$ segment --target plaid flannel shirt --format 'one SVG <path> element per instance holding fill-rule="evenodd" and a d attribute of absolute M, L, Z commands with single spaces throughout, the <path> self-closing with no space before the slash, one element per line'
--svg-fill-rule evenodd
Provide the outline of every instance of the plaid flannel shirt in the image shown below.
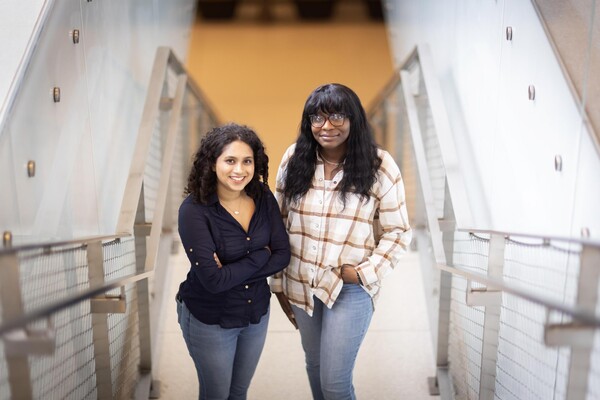
<path fill-rule="evenodd" d="M 408 247 L 412 234 L 406 211 L 404 186 L 399 168 L 388 152 L 378 150 L 382 163 L 368 200 L 361 201 L 360 196 L 349 194 L 344 207 L 337 188 L 343 176 L 343 171 L 338 172 L 331 181 L 325 180 L 323 162 L 318 155 L 315 175 L 310 189 L 299 201 L 286 204 L 283 197 L 283 182 L 288 161 L 294 151 L 295 145 L 291 145 L 284 155 L 278 171 L 275 194 L 289 235 L 292 255 L 289 266 L 271 278 L 270 286 L 273 292 L 284 292 L 291 302 L 311 315 L 314 307 L 313 295 L 320 299 L 330 309 L 342 289 L 341 266 L 347 264 L 355 267 L 361 278 L 364 287 L 375 303 L 383 278 L 392 270 Z"/>

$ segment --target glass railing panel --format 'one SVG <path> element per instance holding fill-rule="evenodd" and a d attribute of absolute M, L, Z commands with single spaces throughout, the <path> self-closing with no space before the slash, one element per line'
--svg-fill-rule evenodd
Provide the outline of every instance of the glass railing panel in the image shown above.
<path fill-rule="evenodd" d="M 36 38 L 32 33 L 41 20 L 40 15 L 48 11 L 50 1 L 42 0 L 32 0 L 25 2 L 18 0 L 5 0 L 0 3 L 0 25 L 3 33 L 0 37 L 0 48 L 2 48 L 2 61 L 0 65 L 0 121 L 2 121 L 10 108 L 13 96 L 21 81 L 23 72 L 20 68 L 21 64 L 31 50 Z"/>
<path fill-rule="evenodd" d="M 87 93 L 93 140 L 93 160 L 96 178 L 95 189 L 99 197 L 99 219 L 102 225 L 101 231 L 112 232 L 118 216 L 119 208 L 128 174 L 122 172 L 128 171 L 136 137 L 141 118 L 151 66 L 152 56 L 155 50 L 148 48 L 156 43 L 150 35 L 144 43 L 135 41 L 136 31 L 142 27 L 144 32 L 155 24 L 148 17 L 144 22 L 140 10 L 136 10 L 132 2 L 81 2 L 82 26 L 83 37 L 82 44 L 86 53 Z M 133 60 L 146 60 L 141 63 Z"/>
<path fill-rule="evenodd" d="M 4 228 L 14 230 L 13 234 L 53 237 L 70 237 L 74 234 L 85 235 L 98 230 L 97 202 L 94 191 L 85 190 L 94 186 L 89 120 L 88 116 L 84 54 L 83 48 L 73 42 L 72 29 L 80 27 L 79 4 L 71 2 L 60 7 L 54 7 L 39 41 L 35 56 L 30 62 L 4 133 L 11 136 L 10 140 L 14 177 L 14 186 L 6 189 L 17 196 L 19 222 L 17 226 Z M 28 177 L 27 164 L 35 162 L 35 176 Z"/>
<path fill-rule="evenodd" d="M 563 334 L 567 338 L 571 323 L 580 324 L 589 323 L 590 314 L 575 322 L 578 307 L 584 307 L 591 315 L 590 302 L 598 302 L 599 297 L 592 297 L 597 278 L 592 271 L 596 243 L 567 238 L 543 238 L 536 235 L 521 235 L 481 230 L 479 234 L 454 229 L 452 216 L 461 198 L 452 187 L 443 195 L 443 222 L 431 217 L 440 215 L 439 199 L 435 189 L 439 178 L 447 180 L 451 173 L 441 160 L 445 160 L 451 147 L 436 124 L 445 122 L 434 112 L 443 110 L 436 101 L 435 85 L 430 81 L 422 84 L 426 74 L 417 77 L 403 72 L 398 88 L 411 84 L 411 89 L 405 91 L 406 101 L 397 101 L 393 95 L 386 95 L 370 113 L 373 122 L 382 133 L 392 125 L 398 134 L 394 143 L 396 156 L 403 173 L 407 194 L 412 192 L 417 205 L 411 216 L 421 260 L 425 293 L 428 303 L 434 345 L 438 352 L 437 361 L 450 375 L 456 394 L 457 398 L 476 398 L 494 395 L 499 398 L 564 398 L 579 390 L 586 390 L 588 399 L 596 398 L 600 390 L 600 340 L 596 329 L 594 345 L 581 342 L 571 348 L 571 342 L 577 339 L 551 339 L 557 330 L 566 330 Z M 590 171 L 580 166 L 563 174 L 557 163 L 552 172 L 571 181 L 580 180 L 589 184 L 600 165 Z M 562 135 L 548 135 L 548 145 L 564 150 L 575 162 L 582 163 L 583 157 L 578 158 L 578 145 L 562 143 Z M 446 303 L 447 284 L 441 286 L 439 270 L 436 274 L 436 262 L 438 267 L 447 263 L 453 268 L 449 303 Z M 554 102 L 538 100 L 540 104 L 529 105 L 526 118 L 540 118 L 538 107 L 552 110 Z M 424 145 L 422 150 L 408 146 L 405 152 L 403 136 L 419 133 Z M 424 155 L 418 158 L 417 184 L 411 184 L 411 155 L 423 150 Z M 415 60 L 419 62 L 422 70 L 427 70 L 425 53 L 419 47 L 418 57 L 406 63 L 403 70 L 411 70 Z M 517 89 L 522 82 L 523 76 L 513 76 L 506 81 L 513 87 L 500 89 L 500 95 Z M 477 276 L 496 278 L 503 291 L 500 297 L 493 283 L 477 283 Z M 577 113 L 573 119 L 552 115 L 554 124 L 569 123 L 577 125 Z M 522 10 L 513 10 L 505 16 L 521 26 Z M 570 379 L 578 374 L 589 374 L 587 387 L 577 386 L 584 384 L 583 379 Z M 411 116 L 418 114 L 418 122 L 411 118 L 411 124 L 402 123 L 407 113 Z M 426 200 L 422 190 L 427 187 L 436 202 Z M 503 149 L 494 149 L 495 155 L 505 157 L 511 156 Z M 437 257 L 439 247 L 444 249 L 445 261 Z M 449 323 L 442 310 L 450 308 Z M 582 248 L 588 248 L 586 262 L 582 256 Z M 444 231 L 442 237 L 434 236 L 435 229 Z M 512 71 L 509 65 L 502 65 L 502 72 Z M 530 127 L 543 122 L 528 121 Z M 594 150 L 590 145 L 590 153 L 581 152 L 592 157 Z M 529 148 L 542 140 L 537 138 L 536 143 L 528 142 Z M 594 325 L 584 325 L 583 329 L 593 329 Z M 426 178 L 420 173 L 422 168 L 427 171 Z M 443 338 L 448 337 L 447 348 Z M 453 201 L 448 203 L 448 193 Z M 585 364 L 589 358 L 589 369 Z M 468 278 L 463 275 L 475 274 Z"/>
<path fill-rule="evenodd" d="M 493 214 L 493 226 L 500 230 L 566 235 L 571 229 L 572 215 L 567 210 L 572 210 L 574 185 L 576 180 L 576 164 L 578 156 L 578 145 L 581 135 L 581 119 L 577 105 L 573 101 L 568 84 L 562 77 L 562 72 L 531 3 L 514 0 L 506 1 L 503 23 L 505 29 L 512 26 L 512 38 L 502 37 L 502 56 L 499 80 L 502 84 L 499 90 L 497 118 L 489 123 L 495 131 L 492 157 L 481 165 L 494 166 L 488 178 L 492 183 L 491 190 L 487 194 Z M 562 166 L 557 163 L 562 159 Z"/>

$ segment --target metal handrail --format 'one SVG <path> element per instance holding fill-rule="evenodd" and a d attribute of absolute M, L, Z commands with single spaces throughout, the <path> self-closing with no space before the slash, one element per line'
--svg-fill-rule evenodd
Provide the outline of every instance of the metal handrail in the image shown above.
<path fill-rule="evenodd" d="M 109 314 L 120 313 L 113 318 L 129 321 L 124 334 L 135 338 L 136 354 L 129 361 L 137 363 L 137 373 L 128 382 L 126 391 L 135 385 L 136 397 L 148 398 L 159 340 L 153 340 L 161 329 L 160 313 L 167 302 L 166 292 L 151 283 L 165 282 L 160 276 L 166 269 L 161 261 L 168 256 L 170 247 L 162 246 L 173 239 L 167 230 L 175 225 L 172 193 L 181 191 L 182 175 L 189 165 L 190 149 L 199 136 L 195 133 L 220 122 L 214 108 L 170 48 L 160 47 L 154 60 L 141 119 L 135 140 L 136 144 L 128 172 L 128 178 L 114 235 L 98 235 L 67 240 L 21 235 L 14 238 L 10 231 L 5 231 L 0 249 L 0 297 L 2 312 L 0 323 L 0 337 L 6 350 L 1 358 L 7 372 L 1 388 L 8 386 L 14 398 L 29 398 L 33 396 L 35 379 L 27 358 L 34 354 L 48 354 L 57 350 L 56 335 L 63 330 L 62 317 L 67 309 L 72 323 L 74 314 L 89 316 L 91 325 L 86 327 L 93 335 L 82 341 L 93 348 L 94 375 L 99 398 L 112 398 L 124 382 L 117 382 L 113 368 L 128 368 L 127 364 L 105 359 L 105 355 L 122 346 L 129 351 L 132 346 L 129 342 L 116 344 L 110 341 L 111 330 Z M 24 55 L 9 89 L 9 94 L 0 106 L 0 134 L 3 132 L 20 92 L 45 26 L 51 21 L 52 10 L 59 5 L 55 0 L 45 0 Z M 65 280 L 57 283 L 49 281 L 46 262 L 65 271 Z M 44 273 L 33 278 L 52 285 L 39 291 L 30 289 L 37 281 L 26 282 L 32 270 L 36 273 L 44 269 Z M 154 181 L 145 181 L 146 175 L 153 180 L 156 164 L 159 170 L 159 187 L 149 195 L 145 191 Z M 147 163 L 156 147 L 161 151 L 158 162 Z M 155 200 L 154 208 L 146 208 L 145 198 Z M 154 212 L 150 222 L 146 222 L 145 210 Z M 109 295 L 116 289 L 122 289 L 119 296 Z M 129 275 L 113 279 L 113 273 Z M 123 238 L 127 238 L 125 247 L 118 245 Z M 173 78 L 177 79 L 177 88 L 172 87 Z M 169 182 L 172 176 L 177 179 L 174 184 Z M 56 362 L 59 358 L 49 358 L 49 362 Z M 54 319 L 62 322 L 54 327 Z M 75 273 L 77 282 L 70 281 Z M 123 260 L 127 264 L 117 266 Z M 48 325 L 42 328 L 44 319 Z M 171 171 L 176 166 L 177 174 Z M 87 256 L 87 262 L 80 259 Z"/>
<path fill-rule="evenodd" d="M 378 93 L 373 100 L 372 100 L 367 108 L 367 115 L 368 119 L 371 119 L 377 111 L 384 104 L 386 100 L 394 91 L 399 86 L 401 82 L 400 71 L 396 70 L 392 75 L 389 80 L 385 83 L 384 88 L 380 91 Z"/>
<path fill-rule="evenodd" d="M 444 168 L 448 169 L 448 158 L 455 167 L 458 163 L 454 144 L 450 136 L 447 113 L 441 97 L 441 89 L 434 78 L 433 63 L 429 48 L 425 45 L 419 45 L 408 55 L 399 70 L 394 72 L 382 90 L 369 107 L 368 116 L 372 117 L 385 102 L 386 98 L 390 96 L 398 86 L 402 85 L 403 80 L 401 75 L 417 61 L 423 70 L 424 80 L 427 87 L 428 95 L 436 99 L 433 111 L 434 117 L 438 116 L 436 122 L 440 122 L 443 127 L 444 140 L 440 141 L 440 146 L 444 160 Z M 495 230 L 476 228 L 471 228 L 471 216 L 467 207 L 462 207 L 466 210 L 456 217 L 457 232 L 475 232 L 544 239 L 551 240 L 556 240 L 593 246 L 600 246 L 600 239 L 593 239 L 585 237 L 549 235 L 523 232 L 502 232 Z M 454 176 L 449 178 L 448 183 L 451 197 L 455 207 L 460 203 L 468 204 L 465 185 L 461 177 Z M 452 175 L 458 175 L 458 168 L 452 168 Z M 407 91 L 404 95 L 406 101 L 408 95 Z M 437 124 L 436 129 L 440 130 Z M 459 186 L 458 191 L 455 186 Z"/>
<path fill-rule="evenodd" d="M 597 264 L 600 259 L 600 240 L 587 238 L 582 232 L 582 237 L 535 234 L 466 227 L 473 225 L 465 215 L 470 216 L 466 187 L 461 173 L 442 94 L 427 46 L 418 46 L 377 97 L 368 113 L 369 117 L 386 123 L 388 97 L 398 94 L 404 107 L 401 124 L 408 124 L 409 128 L 402 133 L 412 139 L 411 171 L 415 176 L 419 190 L 416 236 L 426 244 L 421 248 L 424 270 L 436 271 L 431 277 L 429 312 L 432 319 L 432 335 L 436 368 L 436 378 L 429 378 L 431 394 L 439 394 L 446 400 L 454 397 L 453 377 L 449 376 L 453 330 L 450 323 L 453 300 L 471 307 L 483 307 L 482 333 L 476 337 L 481 340 L 481 358 L 479 368 L 479 398 L 491 398 L 495 392 L 496 380 L 495 368 L 498 362 L 501 309 L 505 306 L 503 296 L 511 295 L 523 301 L 541 306 L 545 316 L 543 341 L 548 346 L 570 346 L 567 399 L 585 392 L 590 364 L 590 355 L 594 347 L 593 338 L 600 327 L 600 310 L 597 310 L 598 274 Z M 567 274 L 574 259 L 579 259 L 576 296 L 569 301 L 555 297 L 548 291 L 536 291 L 504 272 L 504 266 L 511 263 L 511 253 L 504 250 L 513 244 L 528 247 L 542 247 L 546 250 L 567 253 L 569 268 L 562 273 Z M 446 180 L 443 217 L 438 217 L 428 161 L 423 141 L 430 137 L 421 133 L 421 116 L 418 108 L 420 91 L 424 86 L 428 102 L 427 117 L 432 120 L 443 163 L 443 176 Z M 477 234 L 489 235 L 488 254 L 475 253 L 488 259 L 486 273 L 475 272 L 455 262 L 455 245 L 462 246 L 454 237 L 459 231 L 488 242 L 488 237 L 478 237 Z M 452 292 L 463 284 L 452 282 L 457 276 L 467 280 L 464 303 Z M 413 85 L 413 71 L 418 73 L 419 85 Z M 471 287 L 474 282 L 485 287 Z M 574 277 L 568 276 L 570 285 Z"/>
<path fill-rule="evenodd" d="M 117 232 L 132 234 L 135 217 L 144 174 L 145 162 L 151 139 L 151 134 L 161 99 L 162 81 L 167 73 L 168 66 L 173 68 L 178 74 L 188 76 L 187 72 L 169 47 L 158 47 L 151 75 L 151 81 L 156 83 L 149 88 L 136 143 L 130 171 L 117 225 Z M 186 79 L 185 85 L 201 103 L 209 106 L 209 102 L 192 79 Z M 220 121 L 212 109 L 209 114 L 214 121 Z"/>
<path fill-rule="evenodd" d="M 204 92 L 200 88 L 197 84 L 195 80 L 190 78 L 188 72 L 185 67 L 176 56 L 170 48 L 166 47 L 159 47 L 159 52 L 161 48 L 169 51 L 168 62 L 170 67 L 179 74 L 189 76 L 186 84 L 187 88 L 194 96 L 199 101 L 206 106 L 205 110 L 209 115 L 212 120 L 217 121 L 221 121 L 221 119 L 216 112 L 214 107 Z"/>
<path fill-rule="evenodd" d="M 119 219 L 120 233 L 113 235 L 101 235 L 69 240 L 54 241 L 3 246 L 0 250 L 0 257 L 15 257 L 19 252 L 31 250 L 58 247 L 84 245 L 128 237 L 132 237 L 137 209 L 141 191 L 146 154 L 148 150 L 147 146 L 136 146 L 136 153 L 133 158 L 125 195 L 122 204 L 122 209 L 129 207 L 131 214 L 125 215 L 121 214 Z M 184 89 L 190 90 L 195 97 L 205 105 L 209 104 L 205 97 L 193 80 L 188 76 L 183 66 L 169 47 L 160 47 L 157 51 L 151 79 L 151 87 L 148 92 L 143 117 L 138 134 L 138 141 L 149 143 L 152 130 L 151 125 L 155 119 L 159 106 L 162 86 L 168 67 L 173 68 L 180 76 L 173 106 L 174 111 L 180 112 L 182 108 Z M 147 266 L 155 261 L 157 254 L 148 254 L 145 271 L 132 274 L 74 294 L 61 300 L 28 312 L 23 316 L 3 322 L 0 326 L 0 335 L 18 328 L 24 328 L 29 323 L 51 315 L 68 307 L 129 283 L 137 282 L 149 278 L 155 272 Z M 162 230 L 162 213 L 157 213 L 156 221 L 152 223 L 150 239 L 156 241 L 152 247 L 156 253 L 158 249 L 157 238 Z M 174 153 L 174 140 L 179 122 L 179 115 L 172 119 L 169 129 L 168 148 L 164 151 Z M 161 175 L 168 175 L 170 171 L 172 155 L 166 157 L 166 165 L 163 169 Z M 206 109 L 207 113 L 215 121 L 219 121 L 214 111 Z M 168 179 L 164 179 L 160 187 L 166 191 L 168 187 Z M 161 205 L 165 207 L 166 193 L 163 193 Z"/>
<path fill-rule="evenodd" d="M 425 158 L 420 137 L 420 131 L 413 97 L 407 85 L 403 84 L 403 93 L 407 111 L 409 123 L 411 127 L 410 132 L 413 138 L 414 153 L 421 186 L 423 194 L 428 226 L 432 239 L 433 252 L 438 268 L 456 275 L 460 275 L 468 279 L 512 294 L 554 310 L 559 311 L 580 321 L 600 328 L 600 317 L 581 308 L 567 306 L 545 297 L 532 294 L 524 289 L 507 284 L 502 280 L 491 278 L 484 275 L 447 265 L 441 234 L 440 220 L 435 218 L 435 211 L 431 194 L 432 190 L 429 181 Z M 600 247 L 600 241 L 578 237 L 542 236 L 530 234 L 521 234 L 482 229 L 466 229 L 459 226 L 460 220 L 458 217 L 456 230 L 460 232 L 479 233 L 509 237 L 514 236 L 540 239 L 545 240 L 557 240 L 596 247 Z M 417 59 L 422 62 L 424 57 L 427 63 L 431 61 L 428 55 L 423 57 L 427 50 L 419 46 L 408 59 L 410 64 L 405 65 L 400 72 L 401 79 L 396 83 L 407 82 L 409 77 L 406 68 Z M 423 74 L 423 78 L 426 82 L 429 97 L 431 97 L 430 89 L 439 90 L 437 85 L 432 84 L 433 76 L 431 72 Z M 449 188 L 453 206 L 456 207 L 455 191 Z M 462 183 L 462 180 L 454 181 L 448 179 L 448 187 L 457 182 Z M 441 151 L 448 150 L 448 143 L 444 146 L 440 143 Z M 445 119 L 443 114 L 436 122 Z M 464 197 L 458 201 L 465 201 L 467 197 Z M 422 69 L 428 69 L 421 64 Z"/>
<path fill-rule="evenodd" d="M 387 99 L 401 83 L 402 79 L 401 80 L 400 72 L 408 66 L 414 63 L 414 62 L 418 57 L 418 47 L 415 47 L 408 55 L 402 63 L 400 68 L 393 72 L 391 77 L 385 84 L 383 89 L 376 95 L 367 108 L 367 115 L 369 119 L 374 115 L 378 108 L 379 108 L 384 104 Z"/>
<path fill-rule="evenodd" d="M 8 254 L 13 254 L 25 251 L 40 249 L 45 249 L 55 247 L 64 247 L 69 246 L 84 245 L 91 242 L 108 241 L 131 236 L 127 234 L 117 234 L 115 235 L 103 235 L 84 237 L 71 240 L 66 240 L 42 242 L 28 243 L 0 247 L 0 256 Z"/>
<path fill-rule="evenodd" d="M 472 306 L 485 306 L 484 341 L 481 358 L 487 360 L 486 367 L 480 369 L 480 390 L 487 394 L 494 393 L 495 377 L 493 373 L 496 363 L 499 315 L 503 294 L 515 296 L 524 301 L 541 306 L 545 309 L 544 340 L 548 345 L 571 345 L 575 339 L 568 333 L 583 332 L 588 336 L 600 328 L 600 316 L 590 302 L 597 290 L 595 263 L 600 254 L 600 240 L 583 237 L 570 237 L 511 232 L 466 227 L 471 225 L 462 210 L 469 214 L 466 186 L 462 177 L 444 103 L 428 49 L 424 46 L 418 46 L 409 56 L 406 63 L 392 77 L 368 114 L 372 119 L 378 118 L 383 108 L 382 120 L 386 120 L 387 97 L 398 93 L 401 97 L 412 148 L 412 156 L 421 197 L 418 203 L 422 206 L 423 214 L 417 214 L 416 236 L 431 244 L 425 251 L 432 267 L 438 271 L 434 302 L 430 304 L 433 318 L 432 335 L 436 366 L 436 378 L 430 378 L 430 394 L 439 394 L 444 398 L 452 398 L 453 388 L 452 379 L 449 375 L 450 325 L 450 306 L 454 278 L 460 276 L 467 280 L 465 304 Z M 504 262 L 504 246 L 509 242 L 529 246 L 541 246 L 580 255 L 580 272 L 577 297 L 573 305 L 551 297 L 545 292 L 536 292 L 514 281 L 505 279 L 502 269 Z M 425 88 L 441 154 L 446 182 L 445 200 L 443 217 L 439 219 L 432 187 L 419 114 L 416 100 L 421 86 Z M 475 272 L 454 264 L 454 236 L 456 232 L 467 232 L 476 238 L 478 233 L 489 237 L 490 243 L 487 274 Z M 586 341 L 582 348 L 573 350 L 570 363 L 578 365 L 589 358 L 590 342 Z M 550 312 L 561 314 L 561 323 L 551 323 Z M 418 72 L 419 86 L 412 84 L 413 72 Z M 471 288 L 473 282 L 485 287 Z M 569 382 L 569 390 L 574 390 L 575 384 Z M 564 242 L 564 246 L 558 246 L 553 242 Z"/>
<path fill-rule="evenodd" d="M 548 241 L 559 241 L 595 247 L 600 247 L 600 239 L 581 237 L 576 237 L 552 235 L 547 235 L 527 233 L 511 232 L 506 231 L 490 230 L 475 228 L 470 228 L 458 227 L 456 231 L 468 233 L 476 233 L 496 235 L 500 235 L 509 238 L 513 237 L 537 239 Z"/>
<path fill-rule="evenodd" d="M 116 289 L 130 283 L 134 283 L 150 277 L 154 271 L 148 271 L 143 273 L 134 273 L 118 279 L 112 280 L 100 286 L 96 286 L 84 291 L 73 294 L 61 300 L 38 308 L 28 312 L 21 317 L 4 322 L 0 326 L 0 335 L 4 334 L 16 329 L 23 328 L 28 324 L 49 316 L 81 302 L 95 297 L 114 289 Z"/>
<path fill-rule="evenodd" d="M 600 316 L 580 307 L 574 306 L 569 306 L 554 300 L 549 297 L 531 293 L 531 291 L 513 284 L 507 284 L 504 280 L 491 278 L 486 275 L 443 264 L 437 264 L 437 267 L 441 270 L 449 272 L 455 275 L 461 276 L 469 280 L 485 285 L 488 290 L 493 290 L 500 291 L 514 295 L 531 302 L 542 306 L 547 309 L 556 311 L 572 317 L 573 319 L 594 327 L 600 328 Z"/>
<path fill-rule="evenodd" d="M 407 110 L 407 115 L 409 123 L 411 127 L 410 132 L 414 149 L 415 160 L 418 177 L 421 182 L 430 182 L 429 172 L 426 165 L 425 152 L 421 138 L 421 132 L 418 125 L 418 121 L 417 108 L 414 100 L 407 85 L 402 85 L 403 93 Z M 437 220 L 435 212 L 431 212 L 434 202 L 434 197 L 431 185 L 427 184 L 421 184 L 421 190 L 424 200 L 426 211 L 426 220 L 433 242 L 437 242 L 442 240 L 442 233 Z M 446 263 L 446 258 L 442 247 L 434 246 L 434 250 L 436 261 L 440 263 Z M 403 69 L 400 73 L 401 79 L 407 80 L 408 76 L 408 72 Z"/>
<path fill-rule="evenodd" d="M 453 209 L 458 226 L 467 225 L 471 225 L 472 221 L 471 211 L 465 183 L 460 172 L 460 164 L 457 150 L 453 139 L 450 125 L 450 121 L 443 97 L 441 88 L 437 79 L 432 55 L 430 49 L 427 45 L 420 45 L 417 47 L 418 53 L 418 59 L 429 100 L 439 145 L 441 152 L 445 170 L 448 189 L 453 203 Z"/>

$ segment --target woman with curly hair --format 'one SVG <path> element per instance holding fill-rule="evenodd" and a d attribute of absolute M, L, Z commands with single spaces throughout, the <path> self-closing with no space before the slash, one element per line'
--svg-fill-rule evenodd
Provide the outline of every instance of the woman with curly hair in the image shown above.
<path fill-rule="evenodd" d="M 363 107 L 357 95 L 348 87 L 338 84 L 326 84 L 315 89 L 307 99 L 302 115 L 299 138 L 284 155 L 278 171 L 276 194 L 290 239 L 292 255 L 290 265 L 271 280 L 271 288 L 291 322 L 299 328 L 310 386 L 314 400 L 355 399 L 352 375 L 356 357 L 371 320 L 375 302 L 384 278 L 399 261 L 399 256 L 407 250 L 412 235 L 407 216 L 403 183 L 399 168 L 391 156 L 377 147 Z"/>
<path fill-rule="evenodd" d="M 276 200 L 267 185 L 268 171 L 268 159 L 262 143 L 254 131 L 242 125 L 230 124 L 213 129 L 203 138 L 194 159 L 186 189 L 187 197 L 179 208 L 179 234 L 190 263 L 190 269 L 176 296 L 179 323 L 189 352 L 197 368 L 200 390 L 199 399 L 246 399 L 248 389 L 264 345 L 269 317 L 270 290 L 266 278 L 285 268 L 290 260 L 289 239 L 284 227 Z"/>

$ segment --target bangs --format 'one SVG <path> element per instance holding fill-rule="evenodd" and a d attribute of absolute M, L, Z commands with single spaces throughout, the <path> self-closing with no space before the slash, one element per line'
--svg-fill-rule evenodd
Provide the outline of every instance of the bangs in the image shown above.
<path fill-rule="evenodd" d="M 349 102 L 341 92 L 333 90 L 328 90 L 325 92 L 319 93 L 307 102 L 306 111 L 308 115 L 313 114 L 317 114 L 319 111 L 326 114 L 337 113 L 341 113 L 350 114 L 350 110 L 348 106 Z"/>

